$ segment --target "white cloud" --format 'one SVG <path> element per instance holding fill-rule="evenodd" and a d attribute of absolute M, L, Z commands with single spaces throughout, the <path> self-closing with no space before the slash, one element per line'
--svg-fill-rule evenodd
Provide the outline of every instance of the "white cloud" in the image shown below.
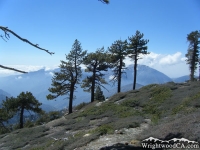
<path fill-rule="evenodd" d="M 146 65 L 155 69 L 165 74 L 170 77 L 178 77 L 182 76 L 187 75 L 189 74 L 189 70 L 188 66 L 185 61 L 186 58 L 185 58 L 181 52 L 177 52 L 173 54 L 158 54 L 151 52 L 150 54 L 146 55 L 140 55 L 140 58 L 143 58 L 138 60 L 138 64 Z M 127 66 L 131 64 L 134 64 L 134 62 L 129 59 L 131 58 L 126 58 L 125 62 Z"/>
<path fill-rule="evenodd" d="M 140 55 L 140 58 L 143 58 L 138 60 L 138 64 L 146 65 L 155 69 L 169 76 L 170 77 L 178 77 L 189 74 L 189 66 L 187 65 L 185 59 L 186 61 L 185 54 L 184 56 L 181 52 L 177 52 L 173 54 L 159 54 L 151 52 L 150 54 L 146 55 Z M 53 70 L 56 68 L 58 68 L 58 65 L 50 66 L 40 66 L 22 65 L 4 65 L 6 66 L 29 72 L 32 71 L 36 71 L 41 69 L 45 69 L 45 71 Z M 14 71 L 13 71 L 0 68 L 0 77 L 4 76 L 13 75 L 19 75 L 22 74 Z M 123 61 L 127 64 L 125 65 L 128 66 L 135 63 L 128 57 Z M 81 65 L 82 69 L 83 69 L 87 68 L 83 65 Z M 52 71 L 48 74 L 52 75 Z M 198 71 L 197 69 L 197 73 L 198 75 Z"/>
<path fill-rule="evenodd" d="M 179 52 L 176 53 L 172 55 L 170 55 L 164 56 L 164 57 L 160 59 L 159 64 L 164 65 L 173 65 L 178 63 L 181 62 L 181 55 L 183 55 Z"/>
<path fill-rule="evenodd" d="M 44 67 L 45 71 L 49 71 L 59 68 L 58 66 L 60 65 L 55 65 L 53 66 L 46 66 Z"/>

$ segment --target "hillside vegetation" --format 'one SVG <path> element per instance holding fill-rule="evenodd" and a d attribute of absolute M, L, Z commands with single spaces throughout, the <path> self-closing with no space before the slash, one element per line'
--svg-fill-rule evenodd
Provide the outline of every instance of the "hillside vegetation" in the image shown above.
<path fill-rule="evenodd" d="M 143 124 L 147 123 L 147 120 L 151 120 L 150 126 L 142 131 L 134 137 L 130 137 L 130 139 L 126 139 L 128 145 L 125 147 L 133 149 L 139 149 L 139 143 L 130 145 L 132 140 L 139 141 L 151 136 L 162 139 L 170 139 L 175 137 L 179 138 L 181 137 L 200 142 L 200 115 L 199 111 L 200 103 L 200 82 L 176 83 L 170 82 L 166 84 L 153 84 L 145 86 L 140 89 L 114 95 L 106 101 L 102 102 L 95 101 L 92 103 L 83 103 L 76 107 L 74 113 L 63 116 L 63 117 L 41 125 L 30 128 L 19 129 L 7 134 L 0 135 L 0 149 L 12 149 L 43 150 L 54 150 L 62 149 L 71 150 L 85 146 L 89 143 L 93 142 L 105 135 L 123 134 L 123 129 L 133 129 L 138 128 Z M 108 150 L 115 146 L 108 145 Z M 124 139 L 120 139 L 123 146 Z"/>

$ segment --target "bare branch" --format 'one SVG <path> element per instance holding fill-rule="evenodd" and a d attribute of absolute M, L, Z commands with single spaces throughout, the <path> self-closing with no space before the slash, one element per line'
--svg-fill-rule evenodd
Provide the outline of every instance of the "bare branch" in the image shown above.
<path fill-rule="evenodd" d="M 22 73 L 27 73 L 29 72 L 22 71 L 17 69 L 4 66 L 0 65 L 0 68 L 11 70 L 16 71 Z"/>
<path fill-rule="evenodd" d="M 32 43 L 28 40 L 21 37 L 17 34 L 11 30 L 9 29 L 7 28 L 9 27 L 6 27 L 0 26 L 0 29 L 4 31 L 5 35 L 3 36 L 7 39 L 11 38 L 10 37 L 8 33 L 8 32 L 12 34 L 18 38 L 18 39 L 22 40 L 22 41 L 27 43 L 34 47 L 44 51 L 50 54 L 50 55 L 54 54 L 54 52 L 50 52 L 47 50 L 40 47 L 39 46 L 38 44 L 34 44 Z M 1 38 L 3 38 L 5 40 L 2 35 L 1 34 Z"/>
<path fill-rule="evenodd" d="M 7 42 L 1 34 L 0 36 L 5 42 Z"/>

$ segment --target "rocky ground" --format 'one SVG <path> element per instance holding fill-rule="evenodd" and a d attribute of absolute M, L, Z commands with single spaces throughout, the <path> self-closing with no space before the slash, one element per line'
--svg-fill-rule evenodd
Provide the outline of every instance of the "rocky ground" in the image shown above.
<path fill-rule="evenodd" d="M 133 147 L 140 146 L 140 142 L 136 139 L 136 136 L 141 133 L 144 129 L 148 129 L 149 125 L 151 121 L 148 119 L 146 119 L 146 123 L 143 123 L 139 126 L 141 127 L 134 128 L 130 128 L 128 129 L 124 128 L 120 130 L 116 130 L 114 134 L 100 136 L 100 138 L 87 144 L 88 145 L 78 148 L 74 149 L 77 150 L 94 150 L 105 149 L 105 150 L 116 146 L 121 147 L 126 146 L 127 148 L 130 147 L 130 148 Z M 88 136 L 90 135 L 85 135 Z"/>

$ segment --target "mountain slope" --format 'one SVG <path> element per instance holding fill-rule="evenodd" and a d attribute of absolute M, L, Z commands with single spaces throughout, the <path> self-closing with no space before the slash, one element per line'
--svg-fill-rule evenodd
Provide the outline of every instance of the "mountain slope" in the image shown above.
<path fill-rule="evenodd" d="M 60 109 L 68 107 L 68 100 L 66 100 L 66 96 L 59 97 L 55 100 L 48 101 L 45 96 L 51 93 L 48 90 L 49 87 L 51 87 L 51 82 L 52 76 L 54 71 L 59 71 L 59 69 L 56 69 L 52 71 L 46 71 L 43 69 L 37 71 L 26 74 L 12 76 L 4 77 L 0 78 L 0 88 L 1 88 L 9 92 L 12 96 L 16 97 L 17 96 L 23 91 L 28 91 L 32 92 L 35 97 L 41 102 L 44 104 L 50 105 L 57 108 L 58 109 Z M 142 65 L 138 65 L 137 80 L 138 85 L 136 87 L 138 88 L 142 86 L 142 85 L 146 85 L 154 83 L 165 83 L 171 81 L 171 79 L 162 73 L 156 70 L 146 66 Z M 133 65 L 129 65 L 125 71 L 127 73 L 122 75 L 122 91 L 126 91 L 131 89 L 131 85 L 133 82 Z M 104 93 L 105 97 L 109 97 L 114 94 L 117 93 L 117 85 L 116 83 L 113 87 L 113 83 L 109 82 L 112 77 L 112 70 L 110 69 L 106 72 L 104 72 L 106 76 L 104 76 L 106 80 L 109 84 L 105 85 L 106 89 L 102 89 Z M 84 92 L 80 85 L 77 85 L 78 88 L 76 89 L 75 94 L 76 98 L 73 103 L 76 105 L 82 102 L 89 102 L 90 97 L 90 93 L 86 92 Z M 82 79 L 86 78 L 90 73 L 87 73 L 83 71 L 83 74 Z"/>
<path fill-rule="evenodd" d="M 152 137 L 164 140 L 169 140 L 173 138 L 185 138 L 193 141 L 200 142 L 200 137 L 198 133 L 200 132 L 200 112 L 199 102 L 200 98 L 200 89 L 199 82 L 175 84 L 171 82 L 166 84 L 156 84 L 145 86 L 137 90 L 133 90 L 123 93 L 119 93 L 109 98 L 110 99 L 102 103 L 102 102 L 95 101 L 85 106 L 71 114 L 63 116 L 62 118 L 49 122 L 43 125 L 16 130 L 10 133 L 0 135 L 0 148 L 5 149 L 22 149 L 33 150 L 37 149 L 52 150 L 65 149 L 69 150 L 74 149 L 78 150 L 87 149 L 99 150 L 100 149 L 123 149 L 137 150 L 141 149 L 141 141 L 147 138 Z"/>

